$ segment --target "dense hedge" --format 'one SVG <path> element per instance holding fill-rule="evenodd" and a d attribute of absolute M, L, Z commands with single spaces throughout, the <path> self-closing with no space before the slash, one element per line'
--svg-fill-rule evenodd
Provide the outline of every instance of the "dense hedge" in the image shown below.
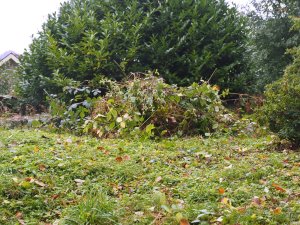
<path fill-rule="evenodd" d="M 46 93 L 53 94 L 62 93 L 63 87 L 71 84 L 75 86 L 83 83 L 93 88 L 97 87 L 97 82 L 103 77 L 119 80 L 130 72 L 142 71 L 157 69 L 164 75 L 164 79 L 169 83 L 175 83 L 181 85 L 189 85 L 194 82 L 198 82 L 202 79 L 207 80 L 211 77 L 211 82 L 234 89 L 242 88 L 240 75 L 244 71 L 243 54 L 245 50 L 244 44 L 247 36 L 244 26 L 244 19 L 235 8 L 230 7 L 224 0 L 184 0 L 180 1 L 124 0 L 72 0 L 63 3 L 58 14 L 50 15 L 42 30 L 22 57 L 20 72 L 22 76 L 22 82 L 18 91 L 32 103 L 44 102 Z"/>

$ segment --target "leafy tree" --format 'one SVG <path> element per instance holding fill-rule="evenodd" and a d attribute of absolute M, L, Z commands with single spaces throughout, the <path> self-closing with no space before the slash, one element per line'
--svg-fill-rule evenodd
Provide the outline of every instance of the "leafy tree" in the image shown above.
<path fill-rule="evenodd" d="M 16 84 L 18 79 L 16 73 L 15 68 L 4 64 L 5 65 L 0 66 L 0 95 L 2 94 L 4 95 L 11 94 L 9 95 L 14 94 L 14 88 Z"/>
<path fill-rule="evenodd" d="M 253 87 L 258 91 L 262 91 L 265 85 L 270 83 L 282 76 L 287 65 L 291 63 L 292 59 L 291 55 L 286 54 L 287 49 L 294 47 L 300 44 L 300 35 L 299 31 L 291 30 L 292 25 L 291 16 L 300 16 L 300 1 L 292 0 L 254 0 L 252 3 L 255 8 L 255 10 L 249 13 L 251 20 L 250 47 L 248 55 L 251 69 L 250 73 L 254 82 Z"/>
<path fill-rule="evenodd" d="M 266 119 L 269 124 L 271 130 L 279 134 L 280 138 L 285 138 L 290 140 L 297 145 L 300 145 L 300 44 L 298 47 L 293 49 L 289 50 L 293 57 L 293 63 L 286 68 L 284 76 L 280 79 L 273 83 L 267 86 L 266 97 L 266 101 L 264 107 L 264 115 Z M 294 29 L 300 30 L 300 20 L 299 18 L 295 20 L 295 24 Z"/>
<path fill-rule="evenodd" d="M 97 86 L 102 77 L 106 77 L 117 80 L 124 78 L 129 72 L 144 71 L 151 69 L 157 69 L 163 73 L 167 82 L 187 85 L 193 82 L 199 82 L 202 78 L 208 80 L 211 76 L 211 82 L 234 89 L 243 88 L 240 84 L 242 73 L 245 69 L 242 55 L 245 50 L 246 31 L 244 27 L 244 19 L 235 9 L 228 6 L 224 0 L 184 0 L 180 1 L 124 0 L 72 0 L 62 4 L 59 13 L 50 15 L 39 34 L 22 57 L 20 71 L 22 78 L 19 92 L 33 103 L 42 102 L 45 98 L 45 93 L 54 94 L 61 94 L 65 86 L 71 86 L 87 85 L 92 88 Z"/>

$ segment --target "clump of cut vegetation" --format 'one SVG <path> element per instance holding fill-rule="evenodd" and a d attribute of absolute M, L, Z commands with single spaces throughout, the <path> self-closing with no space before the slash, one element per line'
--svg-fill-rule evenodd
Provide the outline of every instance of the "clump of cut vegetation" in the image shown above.
<path fill-rule="evenodd" d="M 224 109 L 219 94 L 219 90 L 217 86 L 212 86 L 205 82 L 200 85 L 195 83 L 187 87 L 178 87 L 175 85 L 169 85 L 165 83 L 163 79 L 157 76 L 150 74 L 139 75 L 133 74 L 134 78 L 117 85 L 103 97 L 96 101 L 92 111 L 91 119 L 86 120 L 84 126 L 84 130 L 88 132 L 92 132 L 100 137 L 105 136 L 135 135 L 142 131 L 149 136 L 154 135 L 158 136 L 183 135 L 208 135 L 217 129 Z"/>
<path fill-rule="evenodd" d="M 204 81 L 200 84 L 194 83 L 190 86 L 186 87 L 179 87 L 165 83 L 163 79 L 157 74 L 147 73 L 148 74 L 137 73 L 132 75 L 127 80 L 110 86 L 110 90 L 103 96 L 95 97 L 88 96 L 99 89 L 90 91 L 88 88 L 72 89 L 76 91 L 75 95 L 68 103 L 58 98 L 52 98 L 50 104 L 53 115 L 60 119 L 60 125 L 67 128 L 76 129 L 80 132 L 91 133 L 99 137 L 140 136 L 146 137 L 157 136 L 161 137 L 175 135 L 183 136 L 196 135 L 204 135 L 208 136 L 219 128 L 219 125 L 227 119 L 224 116 L 224 108 L 219 93 L 219 87 L 211 85 Z"/>

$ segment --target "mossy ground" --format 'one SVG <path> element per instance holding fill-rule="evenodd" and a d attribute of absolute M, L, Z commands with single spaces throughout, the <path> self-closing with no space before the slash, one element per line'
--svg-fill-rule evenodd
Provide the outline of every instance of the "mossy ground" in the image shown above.
<path fill-rule="evenodd" d="M 89 137 L 79 137 L 68 134 L 59 134 L 38 130 L 17 129 L 13 130 L 0 129 L 0 224 L 145 224 L 179 224 L 180 219 L 185 218 L 192 224 L 297 224 L 300 220 L 300 152 L 287 150 L 278 151 L 271 148 L 272 136 L 259 137 L 225 137 L 204 139 L 200 137 L 184 139 L 169 139 L 158 141 L 141 141 L 127 139 L 101 140 Z"/>

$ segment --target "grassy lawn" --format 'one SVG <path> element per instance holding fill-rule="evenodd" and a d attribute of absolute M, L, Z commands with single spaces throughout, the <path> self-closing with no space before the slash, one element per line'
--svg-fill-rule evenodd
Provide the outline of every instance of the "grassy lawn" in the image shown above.
<path fill-rule="evenodd" d="M 184 225 L 189 224 L 300 224 L 300 152 L 287 150 L 279 151 L 270 148 L 271 136 L 259 138 L 240 138 L 228 137 L 204 139 L 198 138 L 140 142 L 132 140 L 100 140 L 89 137 L 78 137 L 67 134 L 56 134 L 38 130 L 0 130 L 0 224 L 113 224 L 179 224 Z"/>

